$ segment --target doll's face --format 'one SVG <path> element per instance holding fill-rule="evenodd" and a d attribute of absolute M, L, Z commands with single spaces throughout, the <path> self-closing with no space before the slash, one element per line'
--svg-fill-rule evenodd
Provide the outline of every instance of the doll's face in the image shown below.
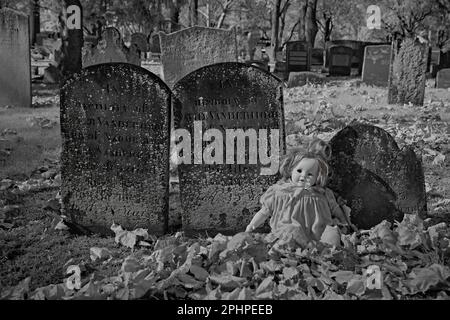
<path fill-rule="evenodd" d="M 309 187 L 314 186 L 317 180 L 319 169 L 319 165 L 317 160 L 313 159 L 302 159 L 293 169 L 291 176 L 292 182 L 302 187 L 308 188 Z"/>

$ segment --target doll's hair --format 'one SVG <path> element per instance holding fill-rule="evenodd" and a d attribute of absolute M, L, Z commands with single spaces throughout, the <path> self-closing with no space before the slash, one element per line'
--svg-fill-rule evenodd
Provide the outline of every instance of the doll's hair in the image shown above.
<path fill-rule="evenodd" d="M 308 148 L 308 152 L 320 155 L 327 161 L 331 161 L 332 151 L 331 146 L 326 142 L 320 139 L 316 138 L 314 140 L 310 142 Z"/>
<path fill-rule="evenodd" d="M 285 156 L 281 163 L 280 168 L 280 173 L 284 181 L 290 181 L 291 177 L 294 167 L 304 159 L 315 159 L 318 163 L 318 174 L 316 184 L 321 187 L 325 187 L 328 181 L 329 173 L 329 167 L 327 162 L 321 154 L 310 152 L 303 152 L 299 149 L 295 149 Z"/>

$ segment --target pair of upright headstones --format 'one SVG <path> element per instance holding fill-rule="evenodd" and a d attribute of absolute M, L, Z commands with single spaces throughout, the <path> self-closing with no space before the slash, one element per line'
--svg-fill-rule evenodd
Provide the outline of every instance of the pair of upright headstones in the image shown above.
<path fill-rule="evenodd" d="M 65 213 L 79 223 L 95 231 L 106 231 L 114 221 L 129 229 L 143 227 L 156 234 L 167 232 L 168 217 L 169 157 L 171 104 L 174 110 L 175 127 L 184 130 L 177 132 L 184 150 L 178 155 L 186 161 L 179 168 L 184 230 L 189 233 L 203 231 L 230 233 L 242 231 L 260 206 L 259 199 L 268 187 L 278 180 L 278 175 L 261 175 L 261 169 L 270 162 L 262 162 L 263 157 L 273 155 L 278 144 L 280 154 L 284 153 L 284 126 L 282 85 L 278 79 L 260 69 L 240 63 L 221 63 L 198 69 L 176 83 L 173 91 L 156 76 L 139 67 L 126 64 L 107 64 L 89 67 L 68 81 L 63 88 L 61 118 L 63 141 L 62 168 L 63 184 L 62 192 Z M 353 212 L 353 221 L 362 228 L 370 227 L 384 220 L 399 219 L 403 213 L 415 213 L 423 215 L 426 211 L 424 181 L 421 162 L 410 149 L 400 151 L 394 140 L 385 131 L 371 126 L 352 125 L 339 133 L 331 142 L 334 154 L 331 164 L 334 174 L 330 186 L 348 200 Z M 255 129 L 255 140 L 249 135 L 249 141 L 241 146 L 244 150 L 236 150 L 234 144 L 240 145 L 232 136 L 232 150 L 227 144 L 228 130 L 240 129 Z M 260 148 L 255 164 L 249 161 L 256 149 Z M 245 153 L 243 165 L 236 160 Z M 226 156 L 229 151 L 234 152 L 229 161 Z M 266 137 L 266 145 L 262 146 L 262 137 Z"/>
<path fill-rule="evenodd" d="M 259 198 L 270 185 L 276 182 L 276 176 L 261 175 L 261 168 L 265 165 L 259 156 L 256 163 L 249 164 L 248 152 L 243 164 L 234 160 L 242 154 L 238 153 L 230 161 L 226 158 L 229 147 L 224 147 L 228 141 L 227 129 L 256 129 L 255 142 L 262 144 L 262 136 L 277 131 L 276 141 L 268 140 L 284 150 L 284 128 L 282 90 L 282 83 L 271 75 L 257 68 L 238 63 L 225 63 L 213 65 L 196 70 L 177 82 L 172 90 L 159 78 L 142 68 L 128 64 L 115 63 L 91 66 L 67 81 L 61 92 L 61 122 L 63 139 L 62 168 L 63 185 L 62 192 L 65 212 L 75 221 L 95 231 L 104 232 L 115 222 L 129 229 L 144 227 L 157 234 L 167 232 L 168 220 L 169 162 L 171 108 L 173 103 L 175 127 L 185 129 L 182 142 L 185 147 L 180 154 L 186 161 L 179 168 L 182 202 L 184 211 L 183 228 L 188 232 L 192 230 L 214 230 L 224 232 L 242 229 L 243 223 L 248 223 L 258 206 Z M 208 152 L 204 144 L 216 146 Z M 206 162 L 211 157 L 216 158 L 214 162 Z"/>

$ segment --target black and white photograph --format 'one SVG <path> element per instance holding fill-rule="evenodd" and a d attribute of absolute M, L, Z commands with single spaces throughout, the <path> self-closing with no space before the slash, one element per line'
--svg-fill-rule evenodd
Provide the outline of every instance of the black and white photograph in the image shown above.
<path fill-rule="evenodd" d="M 0 0 L 0 300 L 125 300 L 159 302 L 159 312 L 176 319 L 229 318 L 278 318 L 283 311 L 296 312 L 304 305 L 277 302 L 332 300 L 450 300 L 450 0 Z"/>

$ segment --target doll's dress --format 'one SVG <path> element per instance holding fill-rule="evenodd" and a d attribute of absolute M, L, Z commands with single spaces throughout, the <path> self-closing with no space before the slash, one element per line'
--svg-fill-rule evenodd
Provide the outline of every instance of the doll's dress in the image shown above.
<path fill-rule="evenodd" d="M 271 237 L 276 238 L 291 237 L 299 244 L 305 244 L 311 241 L 319 241 L 327 225 L 333 224 L 332 216 L 332 212 L 337 210 L 338 205 L 331 190 L 324 188 L 315 186 L 308 189 L 305 189 L 291 182 L 281 181 L 270 187 L 261 198 L 262 209 L 265 216 L 270 217 Z"/>

